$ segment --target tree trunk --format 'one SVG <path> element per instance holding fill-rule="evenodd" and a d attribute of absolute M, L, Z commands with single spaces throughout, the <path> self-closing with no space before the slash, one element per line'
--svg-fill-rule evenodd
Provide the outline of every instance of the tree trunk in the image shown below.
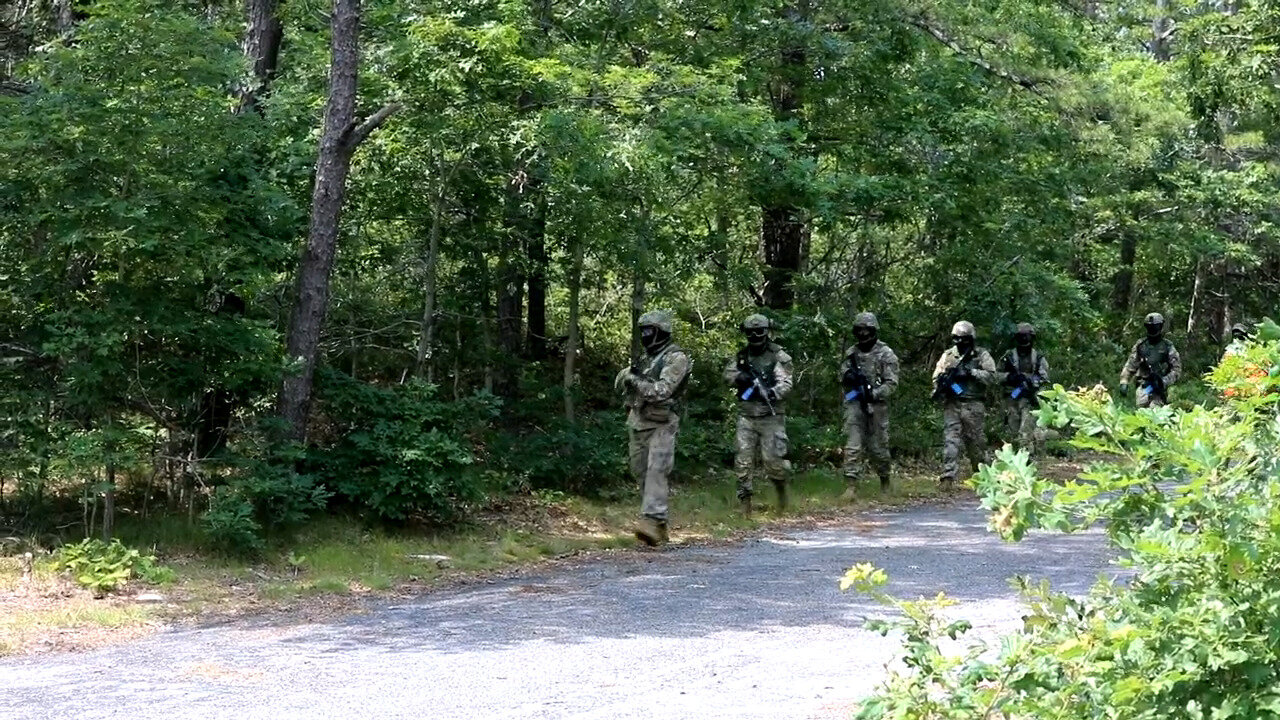
<path fill-rule="evenodd" d="M 1152 30 L 1151 51 L 1152 55 L 1157 62 L 1168 62 L 1171 58 L 1171 40 L 1173 28 L 1173 21 L 1169 14 L 1169 0 L 1155 0 L 1155 16 L 1152 22 Z"/>
<path fill-rule="evenodd" d="M 424 287 L 424 309 L 420 328 L 415 371 L 415 375 L 420 378 L 425 377 L 428 382 L 434 382 L 434 365 L 432 361 L 436 322 L 437 271 L 444 199 L 444 189 L 440 188 L 435 197 L 427 251 L 423 261 Z"/>
<path fill-rule="evenodd" d="M 400 107 L 395 104 L 387 105 L 358 126 L 354 122 L 359 56 L 360 0 L 333 0 L 331 19 L 331 51 L 330 84 L 315 174 L 307 245 L 302 255 L 297 276 L 297 300 L 292 312 L 285 356 L 295 365 L 285 372 L 278 399 L 279 414 L 285 422 L 289 438 L 300 442 L 305 438 L 320 336 L 327 308 L 331 275 L 352 154 L 367 137 Z"/>
<path fill-rule="evenodd" d="M 492 318 L 491 284 L 487 258 L 483 251 L 477 250 L 475 256 L 479 281 L 480 313 L 479 321 L 483 372 L 483 385 L 485 392 L 494 393 L 493 348 L 493 342 L 491 326 Z"/>
<path fill-rule="evenodd" d="M 803 217 L 801 209 L 786 203 L 765 203 L 762 208 L 761 231 L 761 253 L 765 266 L 764 304 L 773 309 L 789 309 L 794 303 L 793 278 L 802 268 L 809 236 L 809 229 Z M 800 93 L 809 75 L 807 55 L 804 46 L 793 46 L 782 48 L 780 64 L 771 87 L 773 112 L 774 118 L 780 122 L 802 122 L 803 102 Z M 808 22 L 809 7 L 804 0 L 799 0 L 794 4 L 785 8 L 782 13 L 784 21 L 798 26 Z M 793 144 L 791 152 L 797 155 L 805 150 Z"/>
<path fill-rule="evenodd" d="M 1120 240 L 1120 266 L 1114 277 L 1113 286 L 1112 308 L 1119 314 L 1125 314 L 1130 311 L 1133 279 L 1136 256 L 1137 237 L 1135 233 L 1122 230 Z"/>
<path fill-rule="evenodd" d="M 238 111 L 255 110 L 261 112 L 260 101 L 266 96 L 277 69 L 283 34 L 282 24 L 278 17 L 278 0 L 246 0 L 245 7 L 246 30 L 242 45 L 243 52 L 251 65 L 252 77 L 246 86 L 240 89 Z"/>
<path fill-rule="evenodd" d="M 527 314 L 527 349 L 530 358 L 536 362 L 547 358 L 547 288 L 546 283 L 548 259 L 545 242 L 545 211 L 540 198 L 536 203 L 534 215 L 531 219 L 527 241 L 528 256 L 530 267 L 527 283 L 528 287 Z"/>
<path fill-rule="evenodd" d="M 574 389 L 576 374 L 575 370 L 577 353 L 581 342 L 580 333 L 580 296 L 583 270 L 585 241 L 577 237 L 574 241 L 572 264 L 568 280 L 569 298 L 567 340 L 565 350 L 563 384 L 565 418 L 571 423 L 575 421 Z"/>
<path fill-rule="evenodd" d="M 767 307 L 775 309 L 789 309 L 794 303 L 793 278 L 801 270 L 809 238 L 809 228 L 801 218 L 798 209 L 790 206 L 769 206 L 764 208 L 761 236 L 761 250 L 766 267 L 765 274 L 764 300 Z"/>
<path fill-rule="evenodd" d="M 1196 328 L 1196 322 L 1202 301 L 1201 297 L 1203 289 L 1204 279 L 1204 270 L 1205 262 L 1199 259 L 1196 264 L 1191 297 L 1188 312 L 1186 327 L 1186 334 L 1189 341 L 1191 339 Z"/>
<path fill-rule="evenodd" d="M 635 366 L 639 363 L 643 350 L 639 333 L 638 321 L 643 311 L 647 293 L 645 276 L 642 268 L 638 267 L 634 272 L 630 304 L 631 324 L 631 342 L 630 357 L 631 365 Z"/>

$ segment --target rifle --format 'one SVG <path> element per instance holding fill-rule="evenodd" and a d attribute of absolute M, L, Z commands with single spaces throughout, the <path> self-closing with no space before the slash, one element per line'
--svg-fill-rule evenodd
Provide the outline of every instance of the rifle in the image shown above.
<path fill-rule="evenodd" d="M 1014 377 L 1006 382 L 1013 388 L 1010 397 L 1015 400 L 1026 395 L 1032 407 L 1039 407 L 1038 393 L 1039 387 L 1039 382 L 1034 374 L 1030 378 L 1019 371 L 1013 357 L 1007 355 L 1005 359 L 1006 372 Z"/>
<path fill-rule="evenodd" d="M 745 356 L 745 351 L 739 351 L 737 367 L 739 371 L 747 373 L 751 377 L 752 383 L 741 395 L 740 399 L 744 401 L 750 400 L 757 392 L 762 400 L 763 399 L 769 410 L 769 415 L 776 415 L 776 411 L 769 397 L 767 388 L 769 384 L 760 374 L 753 365 L 748 362 Z"/>
<path fill-rule="evenodd" d="M 869 405 L 872 389 L 869 379 L 861 369 L 854 353 L 849 353 L 848 358 L 851 365 L 850 370 L 846 372 L 844 380 L 847 391 L 844 395 L 844 401 L 849 403 L 856 398 L 864 414 L 871 415 L 871 410 Z"/>
<path fill-rule="evenodd" d="M 937 378 L 934 391 L 931 397 L 935 400 L 944 400 L 955 397 L 959 397 L 963 392 L 963 388 L 959 383 L 956 376 L 960 368 L 964 366 L 974 352 L 972 348 L 959 358 L 957 363 Z"/>
<path fill-rule="evenodd" d="M 1167 389 L 1162 376 L 1156 373 L 1149 363 L 1146 357 L 1140 357 L 1140 368 L 1145 379 L 1145 386 L 1149 393 L 1153 393 L 1164 402 L 1168 403 L 1167 393 Z"/>

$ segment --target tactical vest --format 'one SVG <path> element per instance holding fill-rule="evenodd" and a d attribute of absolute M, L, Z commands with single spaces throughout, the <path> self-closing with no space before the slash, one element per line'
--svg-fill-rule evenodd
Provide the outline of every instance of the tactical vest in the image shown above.
<path fill-rule="evenodd" d="M 1019 373 L 1029 376 L 1038 372 L 1039 368 L 1040 356 L 1037 351 L 1033 348 L 1028 356 L 1025 360 L 1015 349 L 1008 351 L 1005 356 L 1006 360 L 1002 360 L 1002 364 L 1005 364 L 1009 358 L 1013 359 L 1013 363 Z"/>
<path fill-rule="evenodd" d="M 778 355 L 782 350 L 780 346 L 770 342 L 765 351 L 752 357 L 748 348 L 742 348 L 738 354 L 738 361 L 746 360 L 760 377 L 766 388 L 773 386 L 775 382 L 775 372 L 778 362 Z M 759 391 L 752 391 L 747 400 L 742 400 L 742 395 L 746 390 L 737 391 L 738 402 L 751 407 L 751 411 L 743 410 L 744 414 L 755 416 L 769 415 L 769 410 L 764 398 Z M 773 400 L 773 412 L 780 414 L 783 409 L 783 400 Z"/>
<path fill-rule="evenodd" d="M 873 389 L 881 386 L 884 381 L 884 356 L 887 346 L 883 341 L 878 341 L 868 350 L 864 352 L 855 344 L 846 351 L 846 357 L 852 356 L 856 361 L 858 368 L 867 378 Z"/>
<path fill-rule="evenodd" d="M 680 401 L 687 385 L 690 373 L 686 373 L 672 393 L 668 400 L 656 402 L 645 402 L 638 398 L 634 399 L 632 407 L 638 411 L 659 411 L 652 413 L 655 417 L 662 414 L 660 411 L 677 412 L 680 406 Z M 672 341 L 647 363 L 640 371 L 644 378 L 652 382 L 656 382 L 660 380 L 668 359 L 671 353 L 684 353 L 682 349 Z"/>
<path fill-rule="evenodd" d="M 1151 369 L 1157 376 L 1162 378 L 1167 375 L 1170 369 L 1170 355 L 1172 346 L 1168 338 L 1162 338 L 1160 342 L 1153 345 L 1144 339 L 1139 341 L 1135 348 L 1139 361 L 1137 368 L 1137 376 L 1141 379 L 1149 379 L 1143 369 L 1141 361 L 1145 359 Z"/>

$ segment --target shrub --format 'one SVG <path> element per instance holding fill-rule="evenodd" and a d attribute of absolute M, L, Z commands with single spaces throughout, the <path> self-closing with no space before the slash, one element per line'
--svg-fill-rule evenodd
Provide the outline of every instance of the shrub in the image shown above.
<path fill-rule="evenodd" d="M 78 584 L 90 590 L 95 597 L 101 597 L 124 586 L 133 578 L 149 584 L 167 584 L 176 581 L 176 573 L 166 566 L 158 565 L 154 556 L 146 555 L 115 540 L 109 543 L 95 539 L 86 539 L 80 542 L 60 548 L 55 561 L 55 569 L 62 571 L 67 571 Z"/>
<path fill-rule="evenodd" d="M 1104 524 L 1109 542 L 1133 575 L 1127 582 L 1101 581 L 1084 598 L 1074 599 L 1024 581 L 1020 584 L 1031 609 L 1020 632 L 1002 639 L 996 649 L 980 645 L 962 657 L 943 654 L 938 640 L 965 632 L 967 623 L 941 621 L 939 610 L 947 601 L 899 602 L 882 593 L 883 575 L 866 565 L 854 566 L 841 584 L 873 593 L 903 610 L 903 619 L 876 624 L 881 631 L 901 630 L 907 640 L 904 671 L 893 674 L 881 691 L 861 707 L 861 718 L 1113 717 L 1122 718 L 1254 718 L 1280 715 L 1280 469 L 1280 393 L 1280 327 L 1241 356 L 1220 364 L 1208 377 L 1208 384 L 1223 397 L 1216 408 L 1123 410 L 1103 390 L 1046 392 L 1040 417 L 1047 425 L 1075 427 L 1074 446 L 1111 459 L 1091 466 L 1075 480 L 1059 483 L 1039 478 L 1026 455 L 1006 449 L 974 481 L 995 531 L 1012 541 L 1037 528 L 1070 532 Z"/>
<path fill-rule="evenodd" d="M 468 432 L 490 420 L 496 409 L 496 399 L 484 394 L 459 402 L 439 400 L 436 387 L 417 380 L 385 388 L 363 383 L 331 370 L 323 375 L 323 409 L 332 441 L 308 453 L 308 465 L 317 476 L 340 497 L 384 520 L 403 521 L 412 518 L 434 523 L 454 522 L 464 515 L 467 505 L 481 499 L 482 478 L 474 465 L 474 449 Z"/>

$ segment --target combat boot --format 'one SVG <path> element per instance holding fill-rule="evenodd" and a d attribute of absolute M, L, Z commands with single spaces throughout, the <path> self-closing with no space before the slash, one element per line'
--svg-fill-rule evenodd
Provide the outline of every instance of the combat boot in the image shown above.
<path fill-rule="evenodd" d="M 774 484 L 777 492 L 778 508 L 780 512 L 786 511 L 789 506 L 789 493 L 786 481 L 775 481 Z"/>
<path fill-rule="evenodd" d="M 750 496 L 740 497 L 739 500 L 741 513 L 744 517 L 749 519 L 752 514 L 752 500 Z"/>
<path fill-rule="evenodd" d="M 847 485 L 845 490 L 841 495 L 839 499 L 841 503 L 853 503 L 857 498 L 857 491 L 855 482 L 850 481 Z"/>
<path fill-rule="evenodd" d="M 888 473 L 884 473 L 879 476 L 880 488 L 882 492 L 887 491 L 891 489 L 891 484 L 890 477 Z"/>
<path fill-rule="evenodd" d="M 634 532 L 638 540 L 651 547 L 658 546 L 666 543 L 668 539 L 667 527 L 666 522 L 647 517 L 643 517 L 639 522 Z"/>

